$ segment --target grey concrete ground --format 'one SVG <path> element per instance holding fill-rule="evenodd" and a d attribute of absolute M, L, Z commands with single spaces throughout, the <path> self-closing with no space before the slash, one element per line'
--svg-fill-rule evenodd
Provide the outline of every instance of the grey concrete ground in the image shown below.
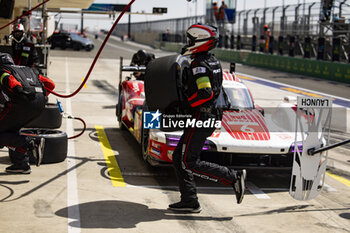
<path fill-rule="evenodd" d="M 117 90 L 119 62 L 118 57 L 123 56 L 130 59 L 133 51 L 139 49 L 132 43 L 121 43 L 116 40 L 109 43 L 97 64 L 85 88 L 72 99 L 60 99 L 67 113 L 84 118 L 87 124 L 87 130 L 84 135 L 74 140 L 69 140 L 68 158 L 64 162 L 37 167 L 32 166 L 32 175 L 10 175 L 2 172 L 9 163 L 6 149 L 0 150 L 0 232 L 10 233 L 85 232 L 247 232 L 350 232 L 350 187 L 349 180 L 336 179 L 327 174 L 326 179 L 327 185 L 320 196 L 313 200 L 304 202 L 294 200 L 288 194 L 290 175 L 289 171 L 248 171 L 247 194 L 242 204 L 236 205 L 232 189 L 197 179 L 199 197 L 203 210 L 200 214 L 179 214 L 166 210 L 169 203 L 179 200 L 179 194 L 176 188 L 176 182 L 172 168 L 151 168 L 144 163 L 139 153 L 140 147 L 130 134 L 117 128 L 117 121 L 115 117 L 115 105 L 117 101 Z M 72 92 L 78 87 L 90 66 L 94 52 L 52 51 L 49 75 L 55 82 L 59 93 Z M 108 167 L 115 158 L 123 178 L 125 187 L 114 187 Z M 275 96 L 260 96 L 261 86 L 247 82 L 258 101 L 274 101 L 285 94 L 277 91 Z M 82 126 L 79 121 L 64 120 L 61 129 L 72 135 L 80 132 Z M 344 170 L 349 169 L 349 147 L 343 147 L 336 150 L 341 164 L 345 166 Z M 101 142 L 96 131 L 102 127 L 108 139 Z M 249 74 L 250 68 L 238 66 L 238 71 Z M 160 51 L 153 51 L 159 56 L 168 54 Z M 50 95 L 50 101 L 54 102 L 57 98 Z M 106 140 L 110 145 L 110 150 L 106 150 Z M 260 72 L 265 75 L 268 71 L 262 70 Z M 287 75 L 279 72 L 278 76 Z M 341 178 L 347 177 L 340 173 Z"/>

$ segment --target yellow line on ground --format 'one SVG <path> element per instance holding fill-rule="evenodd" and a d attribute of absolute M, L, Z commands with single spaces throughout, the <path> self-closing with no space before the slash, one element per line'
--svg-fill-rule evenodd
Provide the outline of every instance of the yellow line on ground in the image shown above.
<path fill-rule="evenodd" d="M 242 79 L 251 80 L 256 80 L 256 79 L 244 76 L 236 74 L 237 77 Z"/>
<path fill-rule="evenodd" d="M 293 93 L 307 95 L 305 96 L 317 97 L 321 97 L 326 98 L 323 96 L 318 94 L 305 91 L 296 89 L 295 88 L 287 87 L 280 87 L 280 89 L 288 91 Z"/>
<path fill-rule="evenodd" d="M 333 174 L 329 172 L 326 172 L 327 175 L 342 183 L 347 186 L 350 187 L 350 180 L 347 179 L 337 175 Z"/>
<path fill-rule="evenodd" d="M 98 135 L 98 137 L 104 155 L 108 170 L 112 183 L 113 187 L 126 187 L 126 183 L 125 183 L 120 170 L 118 163 L 117 163 L 115 155 L 111 147 L 103 127 L 96 124 L 95 128 Z"/>

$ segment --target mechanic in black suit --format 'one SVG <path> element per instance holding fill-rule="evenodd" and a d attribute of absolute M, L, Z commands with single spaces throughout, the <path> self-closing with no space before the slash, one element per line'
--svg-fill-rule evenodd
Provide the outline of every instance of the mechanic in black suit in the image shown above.
<path fill-rule="evenodd" d="M 55 85 L 51 80 L 40 75 L 37 70 L 26 66 L 19 66 L 15 65 L 10 55 L 5 53 L 0 53 L 0 99 L 5 103 L 3 108 L 0 111 L 0 148 L 5 146 L 14 151 L 13 160 L 13 165 L 6 168 L 6 172 L 27 174 L 31 173 L 29 162 L 29 156 L 28 152 L 32 151 L 33 155 L 36 159 L 36 166 L 40 165 L 45 142 L 44 138 L 37 138 L 30 136 L 21 135 L 19 130 L 32 120 L 39 116 L 44 107 L 47 102 L 47 96 L 49 92 L 54 89 Z"/>
<path fill-rule="evenodd" d="M 155 59 L 155 55 L 151 53 L 146 52 L 145 50 L 138 50 L 137 53 L 134 54 L 131 61 L 130 65 L 133 66 L 137 65 L 138 66 L 147 66 L 149 62 Z M 134 72 L 133 74 L 136 78 L 138 80 L 142 80 L 143 82 L 145 74 L 141 72 Z"/>
<path fill-rule="evenodd" d="M 17 23 L 13 25 L 13 30 L 11 36 L 13 40 L 12 43 L 12 51 L 15 64 L 17 65 L 33 67 L 39 64 L 39 60 L 37 52 L 34 44 L 31 40 L 27 38 L 25 33 L 24 31 L 24 27 L 21 23 Z"/>
<path fill-rule="evenodd" d="M 180 202 L 169 205 L 169 210 L 180 211 L 185 211 L 195 213 L 199 213 L 201 209 L 198 199 L 193 175 L 209 180 L 233 187 L 238 205 L 242 202 L 244 194 L 246 170 L 236 171 L 232 170 L 226 167 L 200 160 L 200 153 L 207 137 L 211 136 L 216 127 L 208 128 L 191 127 L 193 128 L 185 128 L 184 132 L 173 154 L 173 163 L 177 176 L 181 197 Z M 186 82 L 187 90 L 185 94 L 188 98 L 189 112 L 193 118 L 204 121 L 211 118 L 215 120 L 222 120 L 222 111 L 215 107 L 216 100 L 220 93 L 222 86 L 222 71 L 220 62 L 208 51 L 216 47 L 217 41 L 217 32 L 216 28 L 208 25 L 200 24 L 193 24 L 187 31 L 187 44 L 182 51 L 182 55 L 190 55 L 192 60 L 188 77 Z"/>

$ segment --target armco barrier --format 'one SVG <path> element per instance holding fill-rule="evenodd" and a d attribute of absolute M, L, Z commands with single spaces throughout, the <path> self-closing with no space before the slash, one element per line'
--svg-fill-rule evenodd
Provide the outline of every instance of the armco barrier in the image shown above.
<path fill-rule="evenodd" d="M 309 76 L 321 78 L 329 80 L 350 83 L 350 64 L 346 64 L 340 63 L 299 58 L 284 56 L 263 54 L 261 53 L 255 53 L 248 51 L 235 51 L 227 49 L 221 49 L 217 48 L 213 52 L 218 59 L 229 62 L 233 62 L 276 70 Z M 180 52 L 183 45 L 179 43 L 159 42 L 155 42 L 154 46 L 161 49 L 174 52 Z"/>

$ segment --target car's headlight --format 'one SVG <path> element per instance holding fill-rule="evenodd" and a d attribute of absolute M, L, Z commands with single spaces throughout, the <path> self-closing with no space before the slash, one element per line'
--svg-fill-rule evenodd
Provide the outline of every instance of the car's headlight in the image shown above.
<path fill-rule="evenodd" d="M 172 147 L 176 147 L 180 139 L 180 136 L 176 135 L 174 135 L 166 134 L 166 143 L 167 145 Z"/>
<path fill-rule="evenodd" d="M 299 153 L 302 153 L 303 148 L 303 144 L 300 140 L 298 143 L 297 141 L 297 146 Z M 295 143 L 291 143 L 293 144 L 291 145 L 289 151 L 293 153 L 294 153 L 296 148 Z"/>
<path fill-rule="evenodd" d="M 174 135 L 166 134 L 166 142 L 167 146 L 176 147 L 180 140 L 180 137 L 182 137 L 178 135 Z M 214 143 L 208 140 L 206 140 L 202 149 L 202 150 L 207 151 L 209 150 L 214 151 L 216 150 L 216 147 Z"/>

